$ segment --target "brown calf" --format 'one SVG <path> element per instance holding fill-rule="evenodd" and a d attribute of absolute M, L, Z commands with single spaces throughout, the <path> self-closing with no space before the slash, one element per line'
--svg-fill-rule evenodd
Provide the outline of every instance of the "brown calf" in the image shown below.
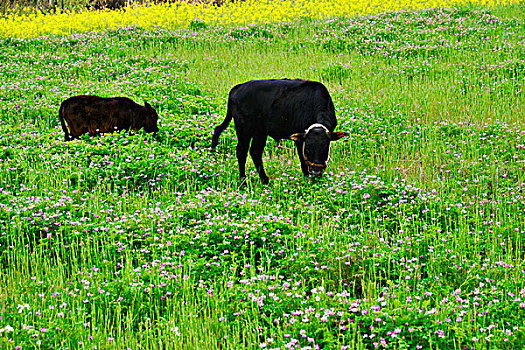
<path fill-rule="evenodd" d="M 104 97 L 85 95 L 82 95 L 69 98 L 62 103 L 59 110 L 59 117 L 62 128 L 65 134 L 65 140 L 68 141 L 72 139 L 79 138 L 82 134 L 87 133 L 91 136 L 111 132 L 118 130 L 132 130 L 137 131 L 142 128 L 147 132 L 156 132 L 159 130 L 157 126 L 158 115 L 155 110 L 146 102 L 144 106 L 139 105 L 130 99 L 125 97 L 104 98 Z"/>

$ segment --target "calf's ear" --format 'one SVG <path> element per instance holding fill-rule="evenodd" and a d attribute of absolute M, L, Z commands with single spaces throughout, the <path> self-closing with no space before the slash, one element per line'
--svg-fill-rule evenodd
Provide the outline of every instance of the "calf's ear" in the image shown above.
<path fill-rule="evenodd" d="M 152 106 L 147 102 L 145 102 L 145 107 L 149 109 L 152 109 Z"/>
<path fill-rule="evenodd" d="M 345 132 L 330 132 L 329 135 L 331 141 L 335 141 L 349 134 Z"/>
<path fill-rule="evenodd" d="M 289 140 L 290 139 L 294 141 L 298 141 L 296 142 L 304 140 L 304 138 L 305 134 L 303 133 L 296 133 L 289 136 Z"/>

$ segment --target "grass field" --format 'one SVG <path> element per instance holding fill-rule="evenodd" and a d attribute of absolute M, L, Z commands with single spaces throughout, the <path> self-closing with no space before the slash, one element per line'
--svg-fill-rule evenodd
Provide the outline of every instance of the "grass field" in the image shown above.
<path fill-rule="evenodd" d="M 141 28 L 132 26 L 64 35 L 28 36 L 2 35 L 0 47 L 0 349 L 524 349 L 525 343 L 525 122 L 523 117 L 525 73 L 525 15 L 522 3 L 496 7 L 460 6 L 390 12 L 360 16 L 314 16 L 257 24 L 214 24 L 202 19 L 177 28 Z M 303 177 L 292 141 L 268 142 L 263 156 L 271 184 L 261 184 L 250 159 L 247 164 L 247 185 L 239 184 L 233 124 L 222 134 L 217 151 L 210 151 L 212 129 L 225 117 L 228 89 L 245 80 L 282 77 L 321 80 L 332 94 L 338 119 L 337 130 L 349 132 L 349 136 L 332 144 L 331 161 L 321 181 Z M 159 135 L 116 133 L 64 143 L 57 112 L 61 101 L 78 93 L 129 97 L 140 103 L 149 102 L 159 112 Z"/>

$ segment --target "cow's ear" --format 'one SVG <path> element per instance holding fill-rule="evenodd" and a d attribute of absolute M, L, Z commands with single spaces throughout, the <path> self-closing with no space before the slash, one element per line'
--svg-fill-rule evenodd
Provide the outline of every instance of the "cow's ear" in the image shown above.
<path fill-rule="evenodd" d="M 289 140 L 290 139 L 297 142 L 304 140 L 304 138 L 305 134 L 303 133 L 296 133 L 289 136 Z"/>
<path fill-rule="evenodd" d="M 345 132 L 330 132 L 329 136 L 331 141 L 335 141 L 338 140 L 343 137 L 349 134 Z"/>
<path fill-rule="evenodd" d="M 147 102 L 145 102 L 145 107 L 149 109 L 152 109 L 152 106 Z"/>

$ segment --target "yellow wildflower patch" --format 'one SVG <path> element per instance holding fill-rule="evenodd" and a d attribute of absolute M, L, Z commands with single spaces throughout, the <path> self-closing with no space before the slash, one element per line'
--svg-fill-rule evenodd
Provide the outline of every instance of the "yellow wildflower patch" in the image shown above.
<path fill-rule="evenodd" d="M 221 7 L 198 4 L 194 5 L 183 2 L 179 3 L 131 6 L 115 11 L 87 11 L 76 13 L 60 13 L 17 15 L 7 15 L 0 18 L 0 37 L 33 37 L 47 35 L 58 35 L 128 26 L 137 26 L 147 29 L 155 27 L 168 28 L 180 28 L 189 27 L 192 21 L 203 21 L 211 25 L 243 25 L 253 23 L 263 23 L 288 21 L 305 16 L 316 18 L 335 16 L 343 16 L 364 15 L 404 9 L 411 9 L 415 10 L 439 6 L 446 7 L 461 5 L 468 3 L 489 6 L 514 2 L 510 0 L 403 0 L 399 1 L 387 0 L 345 0 L 341 1 L 323 0 L 269 0 L 263 1 L 249 0 L 244 2 L 227 3 Z"/>

